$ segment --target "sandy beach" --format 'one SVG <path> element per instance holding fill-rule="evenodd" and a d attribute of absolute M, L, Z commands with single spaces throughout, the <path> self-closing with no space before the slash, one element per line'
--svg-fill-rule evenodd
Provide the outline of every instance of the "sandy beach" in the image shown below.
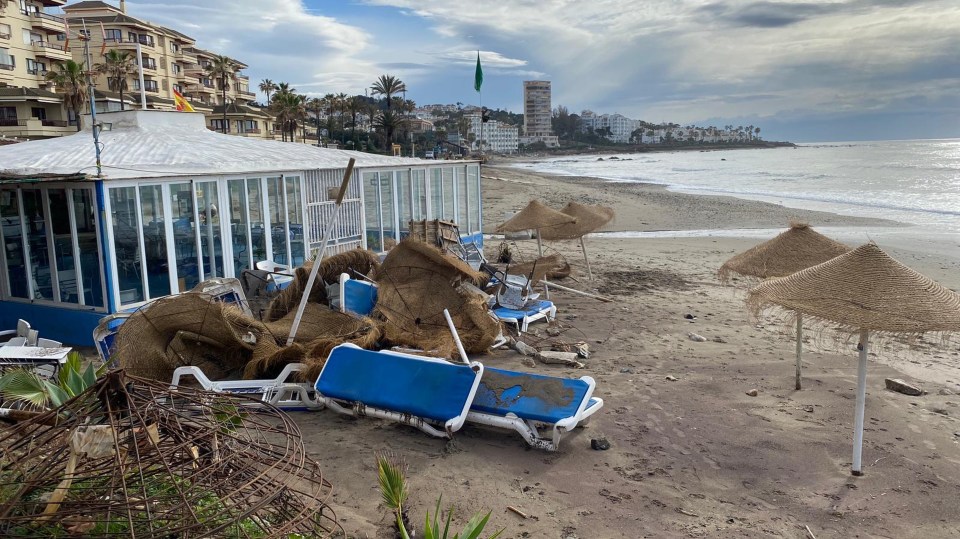
<path fill-rule="evenodd" d="M 490 510 L 492 529 L 505 528 L 502 537 L 587 538 L 682 537 L 952 537 L 960 533 L 960 352 L 956 341 L 887 339 L 872 349 L 868 373 L 863 477 L 850 476 L 857 342 L 838 340 L 832 330 L 810 330 L 806 339 L 802 390 L 794 390 L 794 336 L 786 324 L 771 317 L 751 321 L 743 301 L 746 281 L 722 285 L 715 274 L 723 260 L 763 240 L 718 236 L 688 238 L 587 238 L 594 280 L 589 282 L 577 242 L 547 242 L 548 251 L 562 253 L 574 268 L 564 285 L 616 298 L 610 304 L 567 293 L 553 291 L 563 338 L 588 342 L 592 353 L 583 370 L 549 365 L 525 366 L 510 349 L 475 358 L 488 365 L 571 377 L 592 376 L 606 405 L 586 427 L 566 436 L 555 454 L 529 449 L 516 433 L 466 426 L 448 443 L 411 428 L 371 419 L 355 420 L 325 412 L 295 414 L 305 439 L 334 488 L 333 506 L 344 528 L 354 537 L 390 537 L 387 512 L 379 507 L 374 454 L 384 450 L 402 456 L 408 466 L 411 519 L 417 528 L 440 494 L 462 524 L 472 512 Z M 618 216 L 607 231 L 785 228 L 791 219 L 829 227 L 894 227 L 896 223 L 807 211 L 726 197 L 676 194 L 661 187 L 553 177 L 502 167 L 484 167 L 484 218 L 487 231 L 534 197 L 558 209 L 571 200 L 615 207 Z M 960 262 L 933 249 L 917 250 L 905 243 L 881 247 L 906 264 L 954 289 L 960 288 Z M 884 389 L 885 377 L 905 378 L 922 386 L 928 394 L 914 398 Z M 534 240 L 510 246 L 527 261 L 537 252 Z M 606 451 L 591 450 L 591 438 L 607 437 L 613 447 Z M 488 258 L 495 254 L 501 240 L 486 240 Z M 691 341 L 689 333 L 705 336 L 706 342 Z M 507 509 L 508 505 L 525 513 L 526 520 Z"/>

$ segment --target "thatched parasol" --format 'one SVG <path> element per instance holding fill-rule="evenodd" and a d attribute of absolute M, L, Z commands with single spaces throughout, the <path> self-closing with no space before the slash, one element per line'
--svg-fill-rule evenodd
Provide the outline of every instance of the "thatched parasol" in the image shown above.
<path fill-rule="evenodd" d="M 836 323 L 851 331 L 860 329 L 860 346 L 852 471 L 854 475 L 862 475 L 861 462 L 868 340 L 869 331 L 892 334 L 920 334 L 930 332 L 960 332 L 960 295 L 905 266 L 890 257 L 874 244 L 869 243 L 826 262 L 786 277 L 766 281 L 749 292 L 748 304 L 755 315 L 766 305 L 775 305 L 831 323 Z"/>
<path fill-rule="evenodd" d="M 764 279 L 775 277 L 783 277 L 827 261 L 850 251 L 850 248 L 815 231 L 804 223 L 791 223 L 791 228 L 770 240 L 747 250 L 729 259 L 723 264 L 718 272 L 721 281 L 727 282 L 732 273 Z M 796 376 L 795 389 L 801 389 L 802 321 L 802 316 L 799 312 L 796 317 Z"/>
<path fill-rule="evenodd" d="M 560 212 L 578 219 L 574 222 L 549 228 L 544 230 L 542 235 L 545 240 L 579 239 L 589 277 L 592 281 L 592 273 L 583 238 L 587 234 L 598 230 L 610 222 L 615 216 L 614 210 L 608 207 L 585 205 L 570 201 Z"/>
<path fill-rule="evenodd" d="M 553 209 L 536 200 L 531 200 L 526 207 L 508 220 L 497 227 L 497 232 L 518 232 L 528 230 L 536 230 L 537 235 L 538 257 L 543 258 L 541 238 L 541 229 L 547 229 L 577 222 L 577 218 L 563 213 Z M 545 289 L 549 299 L 549 289 Z"/>

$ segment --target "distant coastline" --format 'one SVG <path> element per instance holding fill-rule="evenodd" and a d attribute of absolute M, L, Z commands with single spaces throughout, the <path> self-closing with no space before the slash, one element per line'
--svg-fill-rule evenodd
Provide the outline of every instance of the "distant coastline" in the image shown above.
<path fill-rule="evenodd" d="M 711 143 L 687 143 L 643 145 L 599 146 L 582 146 L 532 151 L 506 155 L 499 154 L 486 157 L 485 161 L 493 164 L 504 161 L 527 160 L 531 159 L 570 155 L 608 155 L 641 153 L 686 152 L 700 152 L 730 150 L 783 148 L 798 147 L 795 143 L 783 141 L 752 141 L 750 142 Z"/>

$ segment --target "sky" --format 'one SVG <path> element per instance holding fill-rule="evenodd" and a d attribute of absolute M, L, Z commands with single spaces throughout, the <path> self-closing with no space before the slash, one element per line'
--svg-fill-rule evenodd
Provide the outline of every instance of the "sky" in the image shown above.
<path fill-rule="evenodd" d="M 553 106 L 564 105 L 572 112 L 619 113 L 634 119 L 704 126 L 759 125 L 763 139 L 802 142 L 960 137 L 960 0 L 810 0 L 804 1 L 690 0 L 128 0 L 128 14 L 177 29 L 198 39 L 198 45 L 244 61 L 253 87 L 264 78 L 287 82 L 305 94 L 363 93 L 381 73 L 397 76 L 407 84 L 407 97 L 421 105 L 462 102 L 522 112 L 522 80 L 552 80 Z M 481 96 L 472 89 L 477 50 L 485 72 Z"/>

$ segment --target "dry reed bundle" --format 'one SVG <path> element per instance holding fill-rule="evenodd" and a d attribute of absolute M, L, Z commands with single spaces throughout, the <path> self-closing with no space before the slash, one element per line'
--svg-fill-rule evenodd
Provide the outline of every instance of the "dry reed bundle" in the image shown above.
<path fill-rule="evenodd" d="M 733 273 L 762 279 L 786 276 L 827 261 L 850 251 L 849 247 L 820 234 L 804 223 L 791 223 L 791 228 L 770 240 L 751 248 L 727 260 L 718 271 L 718 275 L 722 282 L 727 282 Z"/>

